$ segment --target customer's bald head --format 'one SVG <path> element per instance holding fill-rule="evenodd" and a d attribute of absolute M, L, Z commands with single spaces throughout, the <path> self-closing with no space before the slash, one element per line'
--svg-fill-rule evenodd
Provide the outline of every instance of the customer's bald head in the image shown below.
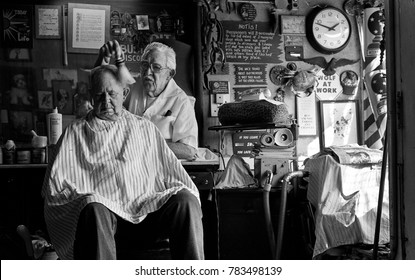
<path fill-rule="evenodd" d="M 97 117 L 105 120 L 114 121 L 118 119 L 123 107 L 123 103 L 130 91 L 128 85 L 119 78 L 119 69 L 113 65 L 102 65 L 95 68 L 91 71 L 91 90 L 93 109 Z"/>

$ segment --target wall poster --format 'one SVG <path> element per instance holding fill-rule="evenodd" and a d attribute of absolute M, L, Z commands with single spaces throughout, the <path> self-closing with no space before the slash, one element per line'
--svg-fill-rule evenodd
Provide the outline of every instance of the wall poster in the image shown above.
<path fill-rule="evenodd" d="M 104 5 L 78 4 L 68 3 L 68 52 L 73 53 L 98 53 L 98 50 L 110 39 L 110 6 Z"/>
<path fill-rule="evenodd" d="M 3 47 L 8 48 L 33 48 L 33 6 L 15 6 L 13 7 L 1 7 L 2 18 L 1 23 L 3 32 L 3 36 L 1 36 L 1 42 Z"/>
<path fill-rule="evenodd" d="M 300 136 L 312 136 L 317 134 L 316 113 L 316 96 L 314 91 L 310 96 L 301 98 L 296 98 L 297 108 L 297 116 L 299 128 L 298 132 Z"/>
<path fill-rule="evenodd" d="M 35 5 L 35 31 L 37 39 L 60 39 L 62 36 L 62 7 L 58 5 Z"/>

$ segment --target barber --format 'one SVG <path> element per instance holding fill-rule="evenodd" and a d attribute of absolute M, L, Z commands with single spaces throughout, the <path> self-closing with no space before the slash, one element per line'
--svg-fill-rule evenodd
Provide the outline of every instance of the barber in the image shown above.
<path fill-rule="evenodd" d="M 131 99 L 134 103 L 131 111 L 136 114 L 150 120 L 155 124 L 162 134 L 170 148 L 179 159 L 194 160 L 196 157 L 198 145 L 198 127 L 195 115 L 194 107 L 190 100 L 189 96 L 178 86 L 173 78 L 176 72 L 176 55 L 173 49 L 166 45 L 158 42 L 151 42 L 144 50 L 139 63 L 140 81 L 138 84 L 138 91 Z M 120 47 L 117 41 L 108 41 L 100 50 L 96 65 L 106 64 L 113 53 L 117 52 Z"/>

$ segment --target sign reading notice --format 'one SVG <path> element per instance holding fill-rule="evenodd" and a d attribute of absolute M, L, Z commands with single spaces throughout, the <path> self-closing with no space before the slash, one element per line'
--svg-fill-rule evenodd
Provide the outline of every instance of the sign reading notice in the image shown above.
<path fill-rule="evenodd" d="M 266 74 L 265 65 L 263 64 L 239 64 L 234 66 L 235 68 L 235 85 L 266 85 Z"/>
<path fill-rule="evenodd" d="M 252 23 L 228 21 L 223 21 L 222 24 L 225 32 L 224 41 L 224 49 L 227 62 L 238 62 L 261 63 L 283 63 L 279 58 L 282 52 L 278 47 L 281 43 L 281 37 L 273 32 L 272 31 L 272 26 L 266 22 L 258 22 Z"/>

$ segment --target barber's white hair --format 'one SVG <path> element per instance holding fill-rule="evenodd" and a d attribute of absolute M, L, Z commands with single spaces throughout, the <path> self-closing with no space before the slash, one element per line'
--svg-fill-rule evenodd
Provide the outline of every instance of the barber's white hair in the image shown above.
<path fill-rule="evenodd" d="M 176 70 L 176 54 L 174 50 L 170 47 L 162 43 L 158 42 L 153 42 L 148 45 L 145 48 L 141 57 L 141 60 L 146 60 L 147 57 L 152 51 L 157 50 L 161 52 L 166 54 L 167 60 L 167 67 L 173 70 Z"/>

